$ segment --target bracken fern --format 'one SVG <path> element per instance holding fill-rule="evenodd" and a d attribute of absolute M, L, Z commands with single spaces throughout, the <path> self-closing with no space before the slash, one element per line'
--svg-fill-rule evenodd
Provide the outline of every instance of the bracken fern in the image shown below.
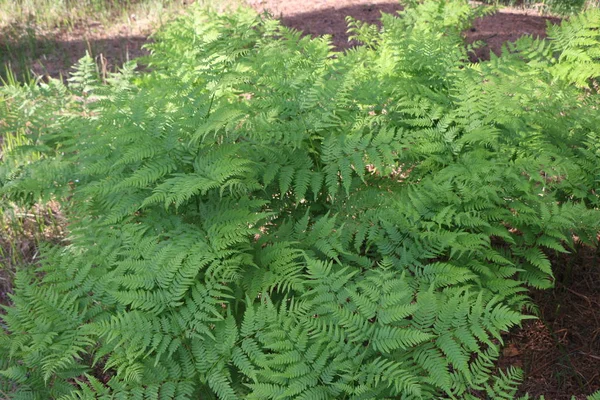
<path fill-rule="evenodd" d="M 566 252 L 573 232 L 592 243 L 599 222 L 597 184 L 600 173 L 598 137 L 598 95 L 590 89 L 598 74 L 587 67 L 598 59 L 589 43 L 600 18 L 597 12 L 553 28 L 551 44 L 524 37 L 488 63 L 469 65 L 460 32 L 478 12 L 462 1 L 416 3 L 398 16 L 384 15 L 382 30 L 350 21 L 357 39 L 368 45 L 335 54 L 327 38 L 309 39 L 271 19 L 246 12 L 225 16 L 195 11 L 157 33 L 148 61 L 151 72 L 139 74 L 131 64 L 103 84 L 96 77 L 90 57 L 81 60 L 67 87 L 55 81 L 42 86 L 1 89 L 6 133 L 16 132 L 23 110 L 36 122 L 26 137 L 31 142 L 3 154 L 2 194 L 5 201 L 32 202 L 43 196 L 63 199 L 70 234 L 66 246 L 44 248 L 41 266 L 18 269 L 11 306 L 5 308 L 0 344 L 2 388 L 15 399 L 287 399 L 476 398 L 485 392 L 490 398 L 513 398 L 522 375 L 518 369 L 496 369 L 503 333 L 527 318 L 527 287 L 550 288 L 554 275 L 546 252 Z M 17 107 L 16 100 L 39 96 L 38 106 Z"/>

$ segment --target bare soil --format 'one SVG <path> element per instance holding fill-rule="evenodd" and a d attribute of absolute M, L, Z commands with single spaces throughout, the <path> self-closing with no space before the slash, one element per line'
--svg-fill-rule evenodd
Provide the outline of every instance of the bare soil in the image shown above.
<path fill-rule="evenodd" d="M 525 370 L 525 380 L 521 390 L 534 396 L 545 395 L 548 400 L 570 399 L 573 394 L 580 400 L 600 388 L 600 256 L 597 250 L 582 246 L 578 251 L 568 255 L 553 256 L 554 269 L 557 273 L 555 290 L 533 292 L 533 298 L 539 309 L 539 319 L 528 323 L 506 335 L 504 352 L 500 362 L 500 367 L 519 366 Z M 28 26 L 24 36 L 22 27 L 10 27 L 0 31 L 0 64 L 9 60 L 14 68 L 19 68 L 19 57 L 34 61 L 28 65 L 35 74 L 55 77 L 66 76 L 71 66 L 88 51 L 98 59 L 105 70 L 113 70 L 125 61 L 147 54 L 141 47 L 156 27 L 145 21 L 135 21 L 132 15 L 132 20 L 125 24 L 107 27 L 91 20 L 70 30 L 48 32 L 40 36 Z M 355 45 L 347 40 L 345 16 L 349 16 L 372 23 L 378 23 L 381 12 L 394 13 L 402 9 L 395 0 L 246 0 L 249 5 L 259 12 L 268 10 L 285 24 L 311 35 L 330 34 L 336 48 L 341 51 Z M 480 40 L 488 43 L 471 55 L 472 62 L 489 59 L 490 51 L 499 55 L 503 44 L 526 34 L 544 38 L 547 21 L 558 23 L 559 19 L 539 15 L 531 10 L 505 9 L 493 15 L 477 20 L 472 28 L 464 33 L 468 44 Z M 0 293 L 2 303 L 4 294 Z"/>
<path fill-rule="evenodd" d="M 523 35 L 532 35 L 533 37 L 546 38 L 546 23 L 551 23 L 556 24 L 560 23 L 560 19 L 555 17 L 541 16 L 533 12 L 528 13 L 517 9 L 505 9 L 495 14 L 476 20 L 472 28 L 465 33 L 467 43 L 472 43 L 476 41 L 483 41 L 486 45 L 475 50 L 475 55 L 471 56 L 471 61 L 485 60 L 489 59 L 490 51 L 494 52 L 496 55 L 500 55 L 502 47 L 506 42 L 513 42 Z"/>
<path fill-rule="evenodd" d="M 35 75 L 56 77 L 67 76 L 72 66 L 87 52 L 96 57 L 104 70 L 113 71 L 125 61 L 148 54 L 142 47 L 147 42 L 149 34 L 157 28 L 156 22 L 139 20 L 132 14 L 127 22 L 105 26 L 91 18 L 72 27 L 41 32 L 33 25 L 6 26 L 0 30 L 0 67 L 7 63 L 23 77 L 28 70 Z M 345 17 L 349 16 L 371 23 L 378 23 L 382 12 L 394 14 L 402 8 L 396 0 L 305 0 L 300 2 L 293 0 L 246 0 L 247 4 L 259 12 L 268 11 L 287 25 L 311 35 L 330 34 L 337 50 L 341 51 L 357 44 L 348 41 Z M 533 10 L 504 9 L 495 14 L 476 21 L 473 28 L 464 33 L 468 44 L 481 39 L 488 44 L 471 56 L 472 61 L 489 59 L 490 50 L 499 55 L 503 43 L 514 40 L 525 34 L 544 38 L 547 21 L 558 22 L 557 18 L 541 16 Z"/>
<path fill-rule="evenodd" d="M 268 10 L 275 16 L 280 18 L 284 24 L 311 35 L 319 35 L 328 34 L 332 36 L 332 40 L 337 49 L 341 51 L 357 44 L 348 41 L 347 28 L 345 17 L 349 16 L 365 22 L 378 24 L 382 13 L 394 14 L 403 9 L 397 0 L 308 0 L 300 2 L 287 0 L 249 0 L 250 4 L 258 11 Z M 547 21 L 554 23 L 559 23 L 561 19 L 554 17 L 542 16 L 535 10 L 527 10 L 515 8 L 505 8 L 495 14 L 476 20 L 473 27 L 464 33 L 466 42 L 470 44 L 476 41 L 482 41 L 487 44 L 477 49 L 475 54 L 471 57 L 471 61 L 485 60 L 489 59 L 491 50 L 499 56 L 503 44 L 508 41 L 514 41 L 523 35 L 530 35 L 544 39 Z"/>
<path fill-rule="evenodd" d="M 538 320 L 528 320 L 521 328 L 513 329 L 505 338 L 505 345 L 500 362 L 500 367 L 516 366 L 525 370 L 525 380 L 520 389 L 521 394 L 529 393 L 535 399 L 542 395 L 548 400 L 565 400 L 573 398 L 582 399 L 600 389 L 600 250 L 580 245 L 570 254 L 550 255 L 555 273 L 555 288 L 551 290 L 538 290 L 531 293 L 533 301 L 539 309 Z"/>

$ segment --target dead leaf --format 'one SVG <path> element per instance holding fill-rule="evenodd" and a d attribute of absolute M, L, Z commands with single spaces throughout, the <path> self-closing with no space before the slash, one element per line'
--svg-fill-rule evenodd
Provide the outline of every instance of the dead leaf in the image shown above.
<path fill-rule="evenodd" d="M 503 351 L 503 356 L 508 357 L 515 357 L 521 354 L 517 347 L 513 344 L 510 344 L 504 348 Z"/>

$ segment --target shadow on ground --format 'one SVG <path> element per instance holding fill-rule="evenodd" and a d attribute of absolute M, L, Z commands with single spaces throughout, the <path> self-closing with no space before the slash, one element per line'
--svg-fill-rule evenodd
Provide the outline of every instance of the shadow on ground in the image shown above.
<path fill-rule="evenodd" d="M 346 49 L 357 45 L 357 42 L 349 42 L 348 39 L 346 19 L 347 16 L 372 24 L 380 24 L 381 13 L 395 14 L 402 9 L 398 2 L 379 4 L 374 5 L 368 4 L 341 8 L 331 7 L 316 11 L 288 16 L 283 15 L 281 19 L 284 25 L 302 31 L 306 34 L 314 36 L 327 34 L 331 35 L 333 43 L 338 51 Z"/>
<path fill-rule="evenodd" d="M 539 319 L 524 322 L 522 327 L 514 330 L 506 337 L 503 356 L 499 363 L 504 367 L 512 365 L 521 367 L 525 372 L 525 380 L 520 389 L 523 394 L 527 392 L 535 399 L 543 395 L 552 400 L 570 400 L 574 394 L 576 399 L 583 399 L 600 389 L 600 290 L 600 250 L 579 244 L 572 253 L 550 255 L 555 276 L 555 288 L 548 290 L 534 290 L 531 294 L 533 301 L 539 308 Z"/>
<path fill-rule="evenodd" d="M 141 47 L 148 40 L 145 33 L 128 34 L 126 29 L 108 33 L 100 29 L 90 32 L 83 28 L 72 31 L 67 34 L 61 33 L 43 36 L 35 35 L 35 29 L 30 26 L 11 26 L 0 31 L 0 76 L 6 76 L 5 66 L 9 66 L 21 79 L 30 74 L 55 77 L 66 76 L 74 63 L 88 52 L 100 61 L 103 55 L 103 68 L 112 71 L 128 60 L 147 54 Z M 326 34 L 330 35 L 337 51 L 342 51 L 358 44 L 348 41 L 346 15 L 370 23 L 378 24 L 382 12 L 394 14 L 403 8 L 395 1 L 380 3 L 354 4 L 342 7 L 335 6 L 304 12 L 298 12 L 299 5 L 289 10 L 284 8 L 278 15 L 284 24 L 313 36 Z M 479 48 L 471 56 L 471 61 L 488 60 L 490 51 L 500 54 L 502 44 L 508 41 L 513 41 L 522 35 L 529 34 L 539 37 L 544 37 L 547 20 L 554 23 L 561 21 L 557 18 L 511 13 L 498 13 L 475 21 L 473 28 L 465 32 L 466 42 L 471 43 L 480 40 L 486 42 L 485 46 Z"/>
<path fill-rule="evenodd" d="M 501 12 L 475 20 L 472 28 L 464 32 L 466 43 L 471 44 L 477 41 L 483 41 L 485 45 L 475 50 L 475 53 L 471 55 L 471 62 L 489 60 L 491 50 L 499 56 L 503 44 L 508 41 L 512 42 L 524 35 L 530 35 L 541 38 L 546 38 L 546 27 L 548 22 L 559 23 L 560 18 L 518 13 Z M 356 42 L 348 42 L 347 28 L 345 17 L 349 16 L 365 22 L 379 24 L 381 13 L 395 14 L 403 8 L 397 2 L 372 5 L 367 4 L 342 8 L 331 8 L 288 16 L 283 15 L 281 19 L 284 24 L 311 35 L 328 34 L 332 36 L 332 40 L 337 50 L 343 50 L 355 46 Z"/>
<path fill-rule="evenodd" d="M 62 32 L 43 34 L 36 34 L 35 29 L 29 26 L 17 26 L 13 25 L 0 30 L 0 77 L 6 78 L 9 69 L 18 79 L 23 80 L 34 76 L 67 77 L 73 65 L 88 52 L 98 61 L 99 68 L 109 71 L 113 71 L 129 60 L 148 54 L 142 47 L 148 40 L 148 34 L 120 32 L 107 34 L 97 30 L 92 32 L 82 29 L 66 33 Z"/>

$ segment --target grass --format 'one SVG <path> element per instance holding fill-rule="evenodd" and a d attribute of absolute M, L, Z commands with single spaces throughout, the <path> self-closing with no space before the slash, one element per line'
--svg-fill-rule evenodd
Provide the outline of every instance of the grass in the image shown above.
<path fill-rule="evenodd" d="M 89 20 L 91 16 L 96 20 L 104 24 L 108 24 L 120 22 L 130 22 L 138 17 L 160 19 L 164 12 L 185 5 L 185 0 L 53 0 L 0 0 L 0 26 L 14 24 L 33 25 L 42 30 L 63 29 L 73 29 L 79 24 L 84 23 Z"/>
<path fill-rule="evenodd" d="M 35 28 L 43 33 L 57 29 L 77 29 L 78 26 L 87 24 L 91 21 L 107 26 L 118 24 L 125 24 L 134 25 L 145 22 L 161 25 L 175 13 L 179 12 L 193 2 L 223 10 L 230 7 L 239 5 L 242 0 L 0 0 L 0 28 L 13 25 L 18 25 Z"/>
<path fill-rule="evenodd" d="M 564 16 L 580 12 L 593 7 L 600 7 L 600 0 L 517 0 L 483 0 L 482 3 L 492 4 L 501 7 L 521 8 L 527 10 L 533 10 L 541 14 L 547 15 Z"/>
<path fill-rule="evenodd" d="M 139 49 L 149 34 L 157 29 L 174 16 L 184 12 L 186 7 L 192 0 L 0 0 L 0 78 L 6 80 L 10 70 L 18 80 L 29 80 L 36 75 L 58 77 L 66 75 L 73 64 L 87 52 L 100 59 L 101 53 L 109 62 L 109 69 L 114 70 L 123 63 L 144 54 Z M 201 4 L 222 10 L 239 5 L 242 0 L 196 0 Z"/>
<path fill-rule="evenodd" d="M 15 204 L 0 204 L 0 305 L 9 304 L 8 294 L 12 293 L 12 284 L 14 274 L 18 268 L 39 264 L 39 249 L 46 243 L 59 243 L 65 236 L 66 229 L 63 216 L 58 202 L 51 201 L 44 203 L 39 203 L 29 208 L 20 207 Z"/>

